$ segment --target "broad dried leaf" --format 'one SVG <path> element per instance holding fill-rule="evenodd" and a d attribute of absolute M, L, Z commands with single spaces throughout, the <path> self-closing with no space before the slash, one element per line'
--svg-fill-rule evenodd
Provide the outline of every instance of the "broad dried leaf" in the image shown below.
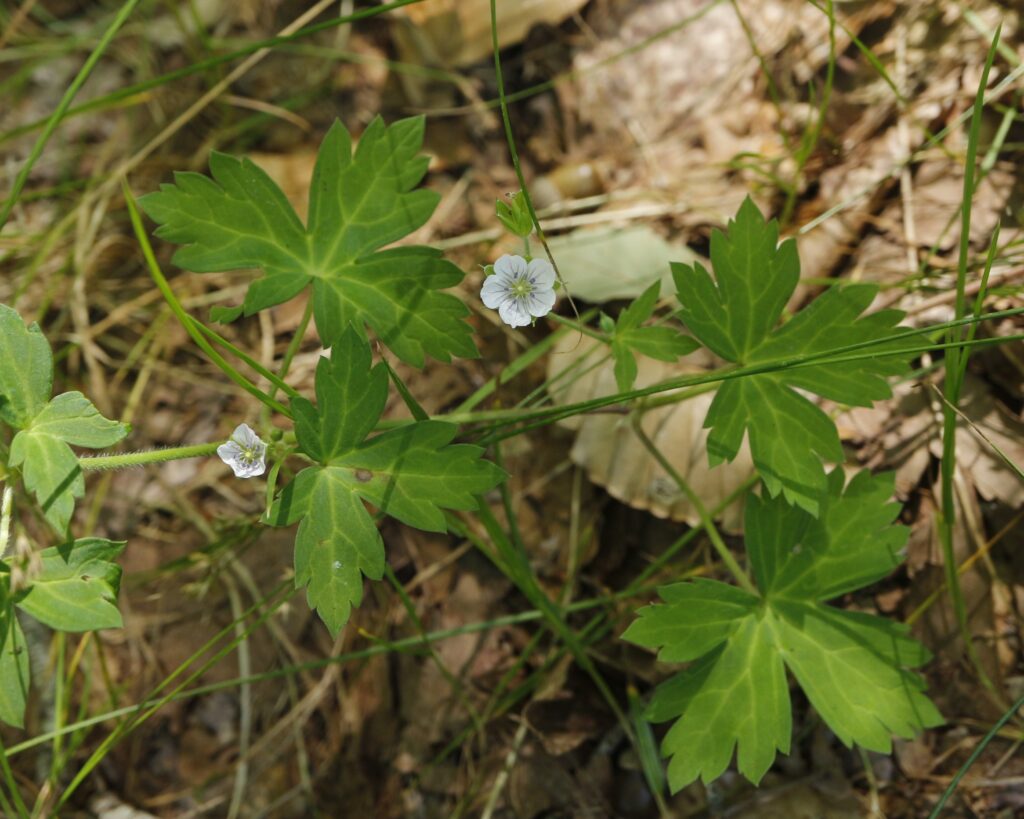
<path fill-rule="evenodd" d="M 678 487 L 637 438 L 626 415 L 599 413 L 565 420 L 559 423 L 578 432 L 570 454 L 571 460 L 585 470 L 590 480 L 624 503 L 662 517 L 698 525 L 699 517 Z M 753 475 L 753 465 L 745 443 L 734 462 L 710 468 L 705 452 L 708 434 L 702 423 L 714 396 L 704 393 L 680 403 L 645 411 L 641 427 L 709 509 L 714 509 Z M 554 346 L 548 366 L 549 391 L 555 404 L 573 403 L 618 393 L 609 347 L 592 338 L 569 333 Z M 637 356 L 638 373 L 634 386 L 641 388 L 689 373 L 702 372 L 710 357 L 705 353 L 696 353 L 674 364 Z M 733 533 L 742 529 L 742 498 L 723 510 L 720 524 Z"/>
<path fill-rule="evenodd" d="M 618 299 L 633 299 L 638 297 L 654 282 L 660 282 L 664 293 L 672 293 L 675 287 L 669 266 L 669 262 L 683 260 L 691 264 L 701 258 L 681 244 L 668 242 L 658 233 L 646 226 L 630 226 L 622 228 L 583 229 L 549 239 L 548 243 L 572 296 L 589 302 L 600 303 Z"/>

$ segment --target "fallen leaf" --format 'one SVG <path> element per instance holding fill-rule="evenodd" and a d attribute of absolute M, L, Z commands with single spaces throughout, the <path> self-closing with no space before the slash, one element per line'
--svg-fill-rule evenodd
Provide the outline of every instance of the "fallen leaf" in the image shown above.
<path fill-rule="evenodd" d="M 569 457 L 586 472 L 590 480 L 624 503 L 661 517 L 698 525 L 701 518 L 674 481 L 636 437 L 628 414 L 597 413 L 561 421 L 562 425 L 578 431 Z M 735 460 L 710 469 L 706 452 L 707 432 L 702 426 L 714 393 L 707 393 L 645 412 L 641 426 L 649 438 L 710 511 L 715 508 L 753 474 L 752 460 L 745 442 Z M 569 334 L 556 345 L 549 360 L 548 378 L 554 385 L 550 392 L 556 405 L 572 403 L 617 393 L 611 358 L 603 361 L 607 348 L 596 339 Z M 697 352 L 672 365 L 637 355 L 638 373 L 635 386 L 640 388 L 688 373 L 700 372 L 707 363 L 705 353 Z M 742 530 L 742 500 L 732 503 L 720 516 L 722 528 L 733 533 Z M 578 366 L 579 377 L 559 374 Z"/>
<path fill-rule="evenodd" d="M 662 281 L 662 293 L 672 293 L 675 289 L 669 265 L 672 261 L 690 264 L 701 259 L 684 245 L 670 243 L 647 226 L 631 226 L 617 229 L 582 229 L 566 235 L 548 239 L 549 246 L 572 296 L 593 303 L 600 303 L 616 299 L 631 299 L 637 297 L 656 280 Z"/>
<path fill-rule="evenodd" d="M 413 39 L 421 53 L 417 63 L 442 61 L 446 65 L 457 67 L 477 62 L 492 55 L 491 24 L 489 6 L 485 0 L 436 0 L 430 3 L 403 9 L 401 13 L 415 27 L 416 35 Z M 518 0 L 517 3 L 498 3 L 498 41 L 501 49 L 521 42 L 533 26 L 540 24 L 557 25 L 582 8 L 589 0 Z"/>

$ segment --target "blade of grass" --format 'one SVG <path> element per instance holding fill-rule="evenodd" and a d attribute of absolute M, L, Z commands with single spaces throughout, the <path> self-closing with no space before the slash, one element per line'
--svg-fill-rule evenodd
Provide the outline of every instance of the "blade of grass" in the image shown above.
<path fill-rule="evenodd" d="M 950 796 L 954 793 L 959 783 L 1002 728 L 1024 705 L 1024 695 L 1006 710 L 1002 716 L 993 726 L 977 746 L 950 782 L 932 811 L 927 819 L 937 819 L 941 813 Z"/>
<path fill-rule="evenodd" d="M 282 380 L 283 376 L 272 372 L 265 367 L 261 363 L 203 323 L 191 316 L 187 316 L 191 326 L 217 344 L 230 352 L 246 364 L 271 384 L 272 390 L 268 397 L 274 398 L 277 390 L 284 391 L 290 398 L 301 397 L 300 393 Z M 286 361 L 290 366 L 290 359 L 286 354 Z M 281 366 L 287 373 L 287 368 Z"/>
<path fill-rule="evenodd" d="M 508 383 L 551 350 L 561 338 L 569 332 L 568 328 L 560 328 L 545 337 L 540 343 L 531 346 L 523 353 L 502 368 L 501 372 L 476 390 L 453 410 L 452 414 L 459 414 L 469 412 L 487 398 L 494 394 L 498 387 Z M 598 312 L 596 307 L 582 314 L 581 320 L 586 321 L 593 317 Z"/>
<path fill-rule="evenodd" d="M 954 483 L 956 467 L 956 411 L 959 401 L 968 350 L 953 345 L 946 354 L 945 402 L 943 406 L 943 446 L 941 462 L 941 506 L 939 516 L 939 528 L 947 585 L 964 648 L 982 684 L 999 701 L 1001 696 L 981 664 L 973 643 L 954 550 L 954 533 L 956 522 Z M 985 62 L 972 111 L 968 138 L 961 209 L 961 230 L 956 288 L 955 319 L 962 319 L 966 311 L 966 284 L 972 207 L 984 96 L 990 72 L 996 56 L 1001 25 L 993 37 Z M 949 330 L 947 337 L 952 343 L 966 340 L 963 326 L 958 326 Z"/>
<path fill-rule="evenodd" d="M 29 155 L 15 179 L 12 189 L 0 213 L 0 230 L 5 225 L 9 216 L 17 201 L 33 167 L 42 154 L 50 138 L 62 120 L 72 101 L 90 75 L 101 57 L 120 29 L 130 16 L 139 0 L 126 0 L 94 49 L 64 94 L 54 112 L 47 120 L 42 132 L 37 139 Z"/>
<path fill-rule="evenodd" d="M 643 430 L 641 423 L 642 415 L 636 411 L 633 415 L 633 431 L 644 447 L 672 479 L 687 498 L 699 517 L 702 525 L 720 559 L 740 586 L 752 596 L 761 597 L 760 592 L 732 554 L 719 533 L 705 505 L 675 467 L 660 451 Z"/>
<path fill-rule="evenodd" d="M 478 515 L 496 548 L 501 559 L 496 564 L 513 582 L 534 607 L 542 612 L 547 625 L 569 649 L 580 668 L 590 676 L 599 692 L 618 721 L 631 744 L 636 745 L 636 737 L 621 706 L 574 631 L 565 621 L 563 610 L 549 598 L 537 583 L 518 537 L 514 514 L 509 514 L 511 539 L 505 531 L 482 498 Z M 481 539 L 453 515 L 448 517 L 450 526 L 455 525 L 462 531 L 452 530 L 476 544 L 482 546 Z M 501 485 L 503 496 L 508 495 L 507 482 Z M 487 548 L 480 548 L 489 558 L 492 554 Z"/>
<path fill-rule="evenodd" d="M 825 79 L 816 119 L 806 132 L 795 155 L 796 167 L 793 174 L 793 181 L 788 190 L 780 221 L 783 226 L 788 224 L 795 208 L 804 168 L 818 144 L 823 130 L 833 88 L 837 56 L 835 31 L 836 21 L 833 0 L 825 0 L 826 4 L 825 12 L 829 21 L 829 28 L 828 32 L 829 48 Z"/>
<path fill-rule="evenodd" d="M 5 815 L 16 813 L 17 817 L 30 817 L 31 815 L 22 797 L 8 759 L 8 753 L 0 738 L 0 765 L 7 788 L 10 792 L 14 803 L 13 807 L 3 793 L 3 789 L 0 789 L 0 799 L 5 811 Z"/>
<path fill-rule="evenodd" d="M 243 616 L 248 617 L 258 613 L 260 608 L 266 605 L 266 609 L 241 633 L 236 633 L 236 621 L 232 621 L 196 651 L 162 682 L 144 702 L 127 710 L 132 717 L 118 725 L 99 745 L 82 765 L 60 796 L 56 808 L 61 808 L 90 774 L 102 761 L 117 742 L 147 720 L 191 683 L 233 650 L 294 594 L 294 587 L 286 594 L 281 594 L 293 583 L 285 580 L 263 600 L 259 601 L 244 612 Z M 233 635 L 231 641 L 168 693 L 157 699 L 156 695 L 184 673 L 190 665 L 228 635 Z"/>

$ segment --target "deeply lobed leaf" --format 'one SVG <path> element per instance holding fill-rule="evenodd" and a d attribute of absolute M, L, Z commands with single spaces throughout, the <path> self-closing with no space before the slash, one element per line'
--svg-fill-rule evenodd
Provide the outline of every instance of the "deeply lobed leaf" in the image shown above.
<path fill-rule="evenodd" d="M 710 244 L 714 278 L 700 265 L 672 264 L 683 321 L 699 340 L 718 355 L 739 365 L 769 364 L 867 342 L 878 342 L 876 357 L 857 361 L 783 369 L 726 381 L 717 392 L 704 424 L 711 429 L 707 450 L 712 465 L 734 459 L 747 433 L 754 462 L 771 496 L 781 495 L 815 516 L 826 490 L 823 461 L 842 461 L 842 449 L 834 423 L 818 406 L 796 391 L 800 389 L 847 404 L 863 406 L 891 394 L 885 377 L 905 371 L 907 355 L 900 353 L 899 311 L 886 310 L 861 318 L 878 290 L 872 285 L 835 286 L 787 322 L 778 326 L 783 310 L 799 281 L 799 261 L 792 238 L 778 245 L 778 224 L 766 220 L 748 197 L 725 233 L 714 231 Z"/>
<path fill-rule="evenodd" d="M 352 136 L 337 120 L 321 145 L 311 184 L 308 223 L 304 226 L 276 184 L 253 162 L 214 152 L 210 161 L 212 179 L 196 173 L 176 173 L 174 182 L 140 199 L 140 204 L 160 226 L 157 235 L 185 246 L 175 254 L 174 263 L 201 273 L 258 267 L 265 275 L 251 284 L 243 304 L 246 316 L 289 299 L 311 285 L 316 327 L 325 346 L 334 346 L 350 323 L 361 331 L 367 325 L 404 361 L 421 367 L 425 354 L 446 362 L 453 355 L 473 358 L 477 353 L 466 318 L 469 311 L 459 299 L 439 291 L 461 282 L 463 272 L 429 248 L 407 246 L 381 249 L 418 229 L 431 217 L 439 198 L 435 192 L 417 188 L 427 169 L 427 158 L 420 156 L 425 120 L 421 117 L 400 120 L 387 127 L 378 116 L 367 128 L 354 151 Z"/>
<path fill-rule="evenodd" d="M 747 548 L 760 597 L 715 581 L 699 580 L 660 588 L 662 603 L 643 608 L 623 638 L 659 651 L 659 660 L 693 664 L 657 688 L 647 714 L 653 721 L 677 720 L 664 739 L 663 752 L 672 756 L 668 777 L 674 790 L 700 778 L 709 783 L 725 770 L 735 749 L 739 771 L 756 784 L 771 765 L 777 750 L 789 751 L 790 708 L 784 668 L 788 668 L 822 718 L 844 743 L 882 752 L 890 751 L 892 736 L 910 737 L 924 728 L 940 724 L 943 719 L 925 693 L 922 679 L 911 670 L 929 660 L 927 651 L 909 636 L 905 627 L 868 614 L 842 611 L 822 602 L 880 579 L 901 563 L 907 529 L 891 524 L 899 508 L 886 502 L 892 491 L 892 477 L 859 473 L 845 486 L 840 468 L 829 474 L 819 519 L 779 498 L 747 498 L 746 515 Z"/>
<path fill-rule="evenodd" d="M 121 577 L 121 567 L 113 561 L 123 552 L 125 544 L 98 538 L 83 538 L 59 547 L 46 549 L 39 553 L 41 570 L 27 589 L 20 593 L 16 601 L 17 606 L 41 622 L 56 630 L 75 632 L 122 627 L 122 619 L 116 603 Z"/>
<path fill-rule="evenodd" d="M 293 400 L 298 446 L 318 464 L 302 471 L 277 497 L 266 518 L 273 525 L 288 525 L 300 520 L 295 552 L 296 584 L 307 589 L 307 598 L 333 633 L 338 633 L 362 598 L 362 575 L 377 580 L 383 576 L 385 561 L 383 541 L 363 501 L 407 524 L 431 531 L 446 531 L 443 509 L 475 510 L 478 496 L 494 487 L 505 474 L 497 466 L 482 459 L 482 448 L 452 443 L 457 427 L 437 421 L 419 421 L 367 438 L 382 413 L 387 395 L 387 372 L 381 363 L 372 367 L 370 347 L 350 326 L 332 348 L 330 359 L 320 359 L 316 374 L 317 405 L 301 397 Z"/>
<path fill-rule="evenodd" d="M 76 499 L 84 494 L 85 485 L 78 459 L 69 444 L 95 449 L 111 446 L 129 433 L 127 425 L 104 418 L 86 397 L 76 391 L 56 396 L 36 413 L 14 437 L 10 451 L 10 464 L 21 469 L 25 488 L 35 496 L 47 520 L 62 537 L 67 532 Z"/>
<path fill-rule="evenodd" d="M 30 672 L 28 650 L 26 639 L 9 598 L 5 591 L 2 610 L 0 608 L 0 721 L 18 728 L 24 727 L 24 716 L 30 680 Z"/>
<path fill-rule="evenodd" d="M 621 313 L 614 323 L 605 315 L 603 322 L 611 335 L 611 349 L 615 363 L 614 370 L 617 386 L 620 391 L 627 391 L 632 387 L 638 371 L 635 357 L 637 353 L 662 361 L 672 362 L 698 348 L 699 344 L 692 338 L 671 327 L 666 326 L 646 327 L 641 325 L 652 316 L 660 291 L 660 280 L 649 287 Z"/>
<path fill-rule="evenodd" d="M 49 345 L 37 324 L 25 325 L 20 315 L 12 308 L 0 303 L 0 363 L 0 419 L 15 429 L 24 428 L 46 403 L 50 396 L 52 387 L 52 358 Z"/>

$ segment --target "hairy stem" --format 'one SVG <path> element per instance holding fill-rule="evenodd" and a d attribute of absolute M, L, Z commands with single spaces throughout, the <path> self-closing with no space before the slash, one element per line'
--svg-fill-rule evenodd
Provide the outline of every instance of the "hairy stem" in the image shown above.
<path fill-rule="evenodd" d="M 187 446 L 166 448 L 113 455 L 89 456 L 79 456 L 79 465 L 84 470 L 105 470 L 141 466 L 149 464 L 188 458 L 209 456 L 215 454 L 217 448 L 222 442 L 214 442 Z"/>

